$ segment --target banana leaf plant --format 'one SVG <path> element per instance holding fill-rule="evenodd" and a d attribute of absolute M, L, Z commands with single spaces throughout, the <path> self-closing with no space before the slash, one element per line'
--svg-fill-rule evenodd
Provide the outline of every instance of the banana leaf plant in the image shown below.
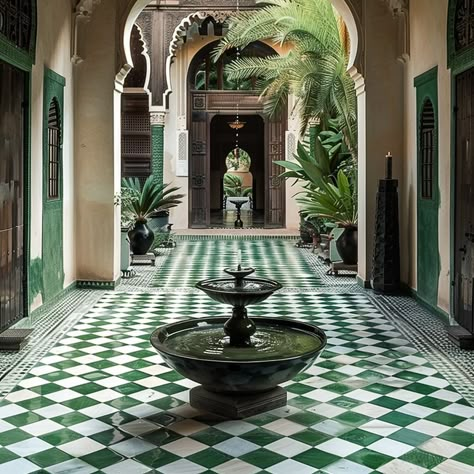
<path fill-rule="evenodd" d="M 357 195 L 355 187 L 355 176 L 349 177 L 345 174 L 343 170 L 339 170 L 337 174 L 336 184 L 329 181 L 321 180 L 319 187 L 307 187 L 304 192 L 304 195 L 297 197 L 297 201 L 301 206 L 303 215 L 307 218 L 321 218 L 340 227 L 357 227 L 358 218 L 357 209 Z"/>
<path fill-rule="evenodd" d="M 251 196 L 252 192 L 252 187 L 243 187 L 243 181 L 241 177 L 237 175 L 230 173 L 226 173 L 224 176 L 224 192 L 227 197 L 246 197 Z"/>
<path fill-rule="evenodd" d="M 354 165 L 355 162 L 346 144 L 342 131 L 338 131 L 335 122 L 329 121 L 329 130 L 322 130 L 320 125 L 316 127 L 316 136 L 311 142 L 307 139 L 302 142 L 298 142 L 297 151 L 294 157 L 296 161 L 276 161 L 274 162 L 288 170 L 279 176 L 286 178 L 292 178 L 305 181 L 315 187 L 319 187 L 321 182 L 330 180 L 336 184 L 338 170 L 342 169 L 345 170 Z"/>
<path fill-rule="evenodd" d="M 142 187 L 138 178 L 123 178 L 121 185 L 122 223 L 127 223 L 130 225 L 137 222 L 146 223 L 148 218 L 154 213 L 172 208 L 180 204 L 184 195 L 176 193 L 180 187 L 169 187 L 169 184 L 160 184 L 155 182 L 153 176 L 149 176 Z"/>

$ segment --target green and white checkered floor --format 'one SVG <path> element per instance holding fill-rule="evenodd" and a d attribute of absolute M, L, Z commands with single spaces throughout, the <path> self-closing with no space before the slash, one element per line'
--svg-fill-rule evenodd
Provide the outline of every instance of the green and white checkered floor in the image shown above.
<path fill-rule="evenodd" d="M 249 312 L 255 315 L 280 315 L 312 322 L 324 329 L 328 337 L 328 346 L 315 366 L 285 385 L 290 395 L 288 407 L 240 421 L 227 421 L 193 409 L 188 404 L 188 389 L 196 385 L 167 367 L 149 344 L 150 333 L 161 324 L 193 317 L 227 314 L 229 309 L 196 292 L 180 293 L 172 290 L 187 285 L 202 277 L 215 276 L 216 265 L 227 266 L 224 243 L 207 241 L 177 246 L 153 284 L 165 287 L 159 292 L 108 292 L 26 376 L 0 404 L 0 474 L 39 473 L 75 473 L 138 474 L 142 473 L 185 474 L 211 473 L 226 474 L 272 473 L 385 474 L 467 474 L 474 471 L 474 409 L 371 302 L 364 293 L 342 294 L 291 291 L 279 293 Z M 284 251 L 278 260 L 261 255 L 259 274 L 282 279 L 290 287 L 320 286 L 318 275 L 308 275 L 309 267 L 295 248 L 277 241 L 259 247 L 264 250 L 282 247 Z M 244 251 L 244 265 L 250 243 L 238 242 Z M 226 242 L 233 253 L 235 242 Z"/>
<path fill-rule="evenodd" d="M 295 251 L 294 242 L 275 239 L 254 241 L 250 240 L 235 240 L 231 241 L 215 239 L 211 240 L 185 241 L 179 243 L 180 250 L 171 254 L 154 280 L 154 286 L 171 288 L 193 286 L 202 279 L 224 277 L 222 269 L 237 265 L 237 251 L 241 251 L 243 266 L 251 266 L 257 270 L 253 276 L 271 278 L 276 280 L 286 287 L 312 288 L 321 286 L 321 279 L 311 271 L 310 267 L 301 254 Z"/>

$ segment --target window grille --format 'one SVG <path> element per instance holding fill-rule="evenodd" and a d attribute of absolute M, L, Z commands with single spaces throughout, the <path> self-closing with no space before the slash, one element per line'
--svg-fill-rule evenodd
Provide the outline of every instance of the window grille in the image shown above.
<path fill-rule="evenodd" d="M 53 99 L 50 104 L 48 116 L 48 199 L 59 199 L 60 170 L 61 148 L 61 138 L 60 121 L 59 108 L 57 100 Z"/>
<path fill-rule="evenodd" d="M 420 136 L 421 158 L 421 199 L 433 199 L 433 170 L 435 142 L 435 116 L 432 101 L 428 100 L 424 103 L 421 119 Z"/>
<path fill-rule="evenodd" d="M 457 52 L 470 46 L 474 45 L 474 0 L 458 0 L 456 5 L 455 22 L 455 28 L 454 32 L 455 38 L 455 48 Z"/>
<path fill-rule="evenodd" d="M 18 47 L 23 50 L 29 51 L 30 43 L 32 33 L 33 15 L 32 0 L 0 0 L 0 33 Z"/>

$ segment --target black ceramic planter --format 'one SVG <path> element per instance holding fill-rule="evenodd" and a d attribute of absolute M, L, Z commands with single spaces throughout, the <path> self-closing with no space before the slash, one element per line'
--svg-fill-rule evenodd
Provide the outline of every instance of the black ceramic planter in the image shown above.
<path fill-rule="evenodd" d="M 357 265 L 358 255 L 358 232 L 356 227 L 346 227 L 344 231 L 336 241 L 336 246 L 339 254 L 346 265 Z"/>
<path fill-rule="evenodd" d="M 140 222 L 136 222 L 134 228 L 129 232 L 130 246 L 131 250 L 134 255 L 145 255 L 150 248 L 154 240 L 154 234 L 152 230 L 148 227 L 146 223 Z"/>

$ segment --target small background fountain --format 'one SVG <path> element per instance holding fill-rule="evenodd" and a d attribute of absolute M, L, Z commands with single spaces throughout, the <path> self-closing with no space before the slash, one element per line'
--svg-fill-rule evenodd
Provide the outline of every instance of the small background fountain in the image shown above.
<path fill-rule="evenodd" d="M 194 407 L 229 418 L 243 418 L 286 405 L 287 401 L 286 390 L 279 386 L 313 364 L 326 344 L 326 336 L 320 328 L 307 323 L 282 318 L 264 317 L 248 318 L 246 307 L 264 301 L 282 286 L 277 281 L 261 278 L 250 278 L 255 269 L 240 267 L 240 250 L 238 267 L 223 270 L 231 277 L 203 280 L 195 285 L 216 301 L 233 306 L 232 317 L 213 317 L 183 321 L 162 326 L 152 333 L 151 342 L 168 365 L 184 376 L 201 384 L 190 391 L 190 404 Z"/>

